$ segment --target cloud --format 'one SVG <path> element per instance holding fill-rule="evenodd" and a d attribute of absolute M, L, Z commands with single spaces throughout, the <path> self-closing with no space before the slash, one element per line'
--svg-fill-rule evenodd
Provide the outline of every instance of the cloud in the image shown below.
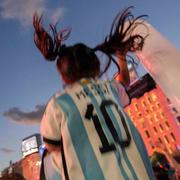
<path fill-rule="evenodd" d="M 0 3 L 0 17 L 7 20 L 10 19 L 16 20 L 19 21 L 22 26 L 28 26 L 32 24 L 32 17 L 35 11 L 41 14 L 42 12 L 46 12 L 49 14 L 50 11 L 51 13 L 50 15 L 52 19 L 58 19 L 63 15 L 64 9 L 62 8 L 53 9 L 49 9 L 48 6 L 47 0 L 1 0 Z"/>
<path fill-rule="evenodd" d="M 59 22 L 57 21 L 61 18 L 59 17 L 62 17 L 65 11 L 65 9 L 63 8 L 58 8 L 54 9 L 50 11 L 51 17 L 52 18 L 50 18 L 52 23 L 54 23 Z"/>
<path fill-rule="evenodd" d="M 11 108 L 7 111 L 3 113 L 4 116 L 19 123 L 28 124 L 35 124 L 40 123 L 41 120 L 44 112 L 45 110 L 45 106 L 43 105 L 37 105 L 35 108 L 35 110 L 30 112 L 25 112 L 16 107 Z"/>
<path fill-rule="evenodd" d="M 43 0 L 1 0 L 0 7 L 1 9 L 0 16 L 5 19 L 15 19 L 19 21 L 22 25 L 27 25 L 31 23 L 32 23 L 32 16 L 35 11 L 37 11 L 41 13 L 43 11 L 45 11 L 45 1 Z"/>
<path fill-rule="evenodd" d="M 10 153 L 14 153 L 16 151 L 11 149 L 5 148 L 0 148 L 0 152 L 8 154 Z"/>

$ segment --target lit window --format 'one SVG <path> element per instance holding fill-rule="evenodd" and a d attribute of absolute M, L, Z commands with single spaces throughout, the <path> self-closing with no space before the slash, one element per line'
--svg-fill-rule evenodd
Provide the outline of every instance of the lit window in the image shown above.
<path fill-rule="evenodd" d="M 156 113 L 154 117 L 155 119 L 155 121 L 159 121 L 158 115 Z"/>
<path fill-rule="evenodd" d="M 151 104 L 151 100 L 149 96 L 148 95 L 147 99 L 150 104 Z"/>
<path fill-rule="evenodd" d="M 166 127 L 168 130 L 170 126 L 168 122 L 166 121 L 165 120 Z"/>
<path fill-rule="evenodd" d="M 161 133 L 163 130 L 163 128 L 161 124 L 160 125 L 159 124 L 160 128 Z"/>
<path fill-rule="evenodd" d="M 170 142 L 169 141 L 166 135 L 165 134 L 164 139 L 166 144 Z"/>
<path fill-rule="evenodd" d="M 161 138 L 158 138 L 158 140 L 161 144 L 162 142 Z"/>
<path fill-rule="evenodd" d="M 157 134 L 158 131 L 157 131 L 156 127 L 153 127 L 155 133 Z"/>
<path fill-rule="evenodd" d="M 150 138 L 150 135 L 148 131 L 146 129 L 145 131 L 146 137 L 149 138 Z"/>
<path fill-rule="evenodd" d="M 153 122 L 153 118 L 150 118 L 149 121 L 151 125 Z"/>
<path fill-rule="evenodd" d="M 128 115 L 131 115 L 132 113 L 131 109 L 128 109 Z"/>
<path fill-rule="evenodd" d="M 142 117 L 142 113 L 138 113 L 138 117 Z"/>
<path fill-rule="evenodd" d="M 161 117 L 164 118 L 165 116 L 164 112 L 161 112 Z"/>
<path fill-rule="evenodd" d="M 157 97 L 153 92 L 152 97 L 153 101 L 156 101 Z"/>
<path fill-rule="evenodd" d="M 170 133 L 171 137 L 173 142 L 176 140 L 174 134 L 172 133 Z"/>
<path fill-rule="evenodd" d="M 177 120 L 179 125 L 180 125 L 180 116 L 176 117 Z"/>
<path fill-rule="evenodd" d="M 138 111 L 139 109 L 137 104 L 133 105 L 135 106 L 135 110 Z"/>
<path fill-rule="evenodd" d="M 173 109 L 172 107 L 173 112 L 178 113 L 178 112 L 174 106 Z"/>
<path fill-rule="evenodd" d="M 151 111 L 152 112 L 156 111 L 155 110 L 153 106 L 150 107 Z"/>
<path fill-rule="evenodd" d="M 145 101 L 142 101 L 142 106 L 145 107 L 146 107 L 146 105 Z"/>
<path fill-rule="evenodd" d="M 167 101 L 170 105 L 171 103 L 171 102 L 169 98 L 167 98 Z"/>
<path fill-rule="evenodd" d="M 160 104 L 158 103 L 156 104 L 157 108 L 160 108 Z"/>

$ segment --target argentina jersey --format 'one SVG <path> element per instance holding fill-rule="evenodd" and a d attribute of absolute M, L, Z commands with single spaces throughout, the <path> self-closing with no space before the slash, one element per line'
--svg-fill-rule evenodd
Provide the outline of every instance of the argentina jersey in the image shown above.
<path fill-rule="evenodd" d="M 54 153 L 47 153 L 47 150 L 44 150 L 44 151 L 41 158 L 41 162 L 40 175 L 40 179 L 38 180 L 62 180 L 62 178 L 60 174 L 59 168 L 56 167 L 59 167 L 55 164 L 53 165 L 55 159 L 53 157 Z M 60 159 L 60 155 L 59 157 L 56 159 Z"/>
<path fill-rule="evenodd" d="M 52 140 L 59 141 L 63 147 L 61 150 L 61 154 L 56 160 L 61 159 L 63 168 L 59 167 L 63 179 L 82 180 L 117 180 L 124 179 L 145 180 L 154 179 L 154 176 L 144 144 L 138 132 L 127 115 L 122 108 L 130 101 L 122 85 L 117 84 L 114 82 L 108 82 L 83 79 L 79 82 L 67 87 L 64 92 L 53 97 L 49 102 L 47 106 L 46 111 L 41 124 L 41 132 L 44 138 Z"/>

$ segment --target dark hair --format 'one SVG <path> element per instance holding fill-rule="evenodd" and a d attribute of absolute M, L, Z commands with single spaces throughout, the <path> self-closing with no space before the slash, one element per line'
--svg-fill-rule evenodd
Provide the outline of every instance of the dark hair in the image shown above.
<path fill-rule="evenodd" d="M 74 82 L 82 78 L 94 78 L 99 75 L 100 69 L 100 63 L 98 58 L 93 50 L 82 43 L 81 43 L 74 44 L 76 45 L 66 47 L 65 45 L 62 46 L 63 50 L 60 53 L 57 62 L 57 66 L 60 72 L 63 77 L 69 77 L 67 78 L 71 81 L 69 82 Z"/>
<path fill-rule="evenodd" d="M 46 60 L 53 61 L 57 59 L 57 66 L 61 73 L 62 74 L 69 77 L 73 81 L 79 80 L 80 78 L 87 77 L 94 77 L 98 75 L 102 76 L 101 75 L 106 72 L 112 62 L 116 65 L 119 71 L 119 67 L 117 62 L 114 58 L 115 53 L 118 51 L 123 55 L 126 55 L 127 52 L 133 52 L 138 50 L 142 50 L 144 43 L 145 38 L 139 34 L 133 34 L 133 32 L 139 25 L 143 25 L 143 18 L 147 15 L 142 15 L 135 18 L 130 11 L 132 6 L 126 9 L 121 13 L 116 16 L 112 24 L 111 30 L 109 35 L 105 37 L 104 42 L 98 45 L 94 48 L 91 48 L 82 43 L 78 43 L 72 46 L 67 46 L 63 43 L 69 36 L 71 31 L 70 27 L 57 32 L 56 26 L 57 24 L 54 25 L 50 24 L 49 26 L 51 31 L 47 31 L 43 28 L 42 23 L 42 16 L 39 17 L 37 14 L 34 14 L 33 19 L 33 23 L 35 30 L 34 37 L 34 41 L 36 45 L 41 52 L 44 56 Z M 108 58 L 108 61 L 103 71 L 100 74 L 100 63 L 95 53 L 96 51 L 100 51 L 106 54 Z M 66 63 L 65 67 L 63 67 L 63 63 Z"/>

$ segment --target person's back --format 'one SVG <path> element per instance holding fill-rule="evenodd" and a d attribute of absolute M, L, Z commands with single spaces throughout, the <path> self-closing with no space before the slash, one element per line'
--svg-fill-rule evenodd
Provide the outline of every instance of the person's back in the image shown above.
<path fill-rule="evenodd" d="M 126 103 L 122 105 L 127 105 L 128 101 L 128 98 L 121 85 L 114 83 L 100 81 L 96 81 L 92 79 L 83 79 L 78 82 L 68 87 L 61 93 L 52 98 L 50 104 L 57 104 L 51 109 L 61 112 L 55 114 L 61 114 L 61 130 L 63 145 L 63 153 L 64 159 L 63 166 L 66 173 L 62 172 L 62 174 L 66 174 L 70 179 L 77 180 L 85 179 L 98 180 L 109 179 L 113 180 L 120 179 L 153 179 L 153 175 L 151 170 L 151 166 L 148 159 L 146 159 L 147 154 L 142 141 L 137 131 L 134 127 L 123 109 L 121 102 Z M 118 94 L 117 89 L 117 85 L 120 90 L 122 94 Z"/>
<path fill-rule="evenodd" d="M 70 33 L 70 29 L 66 29 L 58 32 L 56 26 L 50 25 L 52 32 L 52 36 L 43 28 L 41 22 L 42 18 L 35 14 L 33 21 L 35 30 L 34 39 L 36 45 L 44 56 L 47 61 L 56 61 L 57 68 L 63 80 L 67 86 L 64 91 L 53 96 L 48 103 L 41 124 L 41 134 L 48 152 L 53 155 L 54 166 L 58 169 L 62 179 L 83 180 L 101 180 L 105 179 L 109 180 L 128 179 L 154 179 L 154 177 L 148 156 L 142 140 L 139 134 L 129 118 L 123 110 L 123 106 L 128 104 L 129 100 L 127 95 L 122 85 L 114 82 L 105 82 L 100 80 L 101 75 L 106 72 L 112 62 L 116 65 L 120 74 L 120 81 L 126 87 L 129 83 L 129 77 L 126 60 L 126 56 L 127 52 L 133 52 L 142 49 L 145 38 L 140 35 L 132 35 L 133 30 L 139 25 L 144 23 L 138 20 L 144 16 L 140 16 L 136 18 L 129 12 L 129 7 L 122 14 L 118 14 L 113 23 L 110 34 L 106 37 L 104 42 L 92 48 L 91 48 L 81 42 L 71 46 L 67 46 L 61 43 L 67 39 Z M 102 72 L 101 70 L 100 61 L 95 52 L 100 51 L 108 57 L 108 61 Z M 125 21 L 129 21 L 129 26 L 125 26 Z M 117 54 L 119 62 L 113 57 Z"/>

